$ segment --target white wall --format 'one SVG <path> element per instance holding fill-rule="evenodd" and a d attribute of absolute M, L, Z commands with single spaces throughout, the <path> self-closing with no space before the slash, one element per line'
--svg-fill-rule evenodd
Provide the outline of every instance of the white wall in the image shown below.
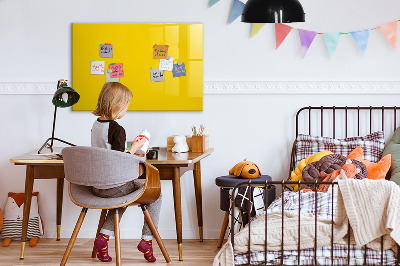
<path fill-rule="evenodd" d="M 71 1 L 58 1 L 0 0 L 0 82 L 55 82 L 60 78 L 71 79 L 71 22 L 204 22 L 204 81 L 399 81 L 399 53 L 392 50 L 379 31 L 372 31 L 367 53 L 363 58 L 350 34 L 343 36 L 334 59 L 330 59 L 321 36 L 317 37 L 305 59 L 301 59 L 297 30 L 291 33 L 278 51 L 274 50 L 275 43 L 273 25 L 266 25 L 254 39 L 249 38 L 251 31 L 250 25 L 236 21 L 231 25 L 227 24 L 231 0 L 222 0 L 209 10 L 207 0 L 156 0 L 138 1 L 126 0 L 115 2 L 101 0 Z M 284 178 L 288 170 L 290 147 L 294 137 L 294 114 L 300 107 L 311 105 L 398 105 L 399 95 L 373 95 L 353 94 L 339 95 L 334 93 L 330 95 L 306 94 L 204 95 L 204 112 L 129 112 L 121 121 L 131 140 L 141 129 L 146 128 L 152 133 L 153 146 L 165 146 L 167 136 L 178 133 L 189 134 L 192 124 L 206 123 L 211 145 L 216 151 L 202 162 L 203 205 L 205 238 L 218 238 L 223 215 L 219 208 L 219 191 L 214 182 L 215 177 L 226 174 L 235 163 L 245 158 L 256 162 L 264 174 L 270 174 L 276 181 Z M 51 133 L 52 114 L 51 95 L 3 95 L 0 99 L 0 207 L 4 207 L 8 191 L 20 192 L 24 190 L 25 167 L 12 165 L 8 162 L 9 158 L 37 149 Z M 320 32 L 357 30 L 378 25 L 398 19 L 399 2 L 386 0 L 378 3 L 372 0 L 330 1 L 302 0 L 307 22 L 292 26 Z M 82 146 L 90 144 L 90 129 L 95 117 L 88 112 L 73 112 L 69 109 L 59 109 L 56 136 Z M 56 180 L 37 180 L 33 189 L 40 192 L 40 209 L 46 228 L 46 237 L 55 237 Z M 197 221 L 192 176 L 187 172 L 182 178 L 183 238 L 197 238 Z M 171 182 L 163 180 L 162 187 L 164 198 L 159 229 L 163 238 L 175 238 L 175 226 Z M 140 238 L 142 217 L 138 208 L 130 208 L 121 222 L 123 238 Z M 65 190 L 61 237 L 70 237 L 80 209 L 71 203 Z M 100 212 L 90 210 L 81 230 L 80 237 L 93 237 Z"/>

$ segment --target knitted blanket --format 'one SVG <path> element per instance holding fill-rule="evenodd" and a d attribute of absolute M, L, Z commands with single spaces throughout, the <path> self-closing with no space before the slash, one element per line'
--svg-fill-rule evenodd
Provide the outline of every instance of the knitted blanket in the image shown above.
<path fill-rule="evenodd" d="M 339 188 L 334 229 L 334 243 L 345 244 L 347 239 L 348 221 L 352 229 L 351 243 L 360 246 L 366 245 L 372 249 L 380 250 L 380 237 L 384 235 L 384 249 L 394 249 L 400 241 L 400 188 L 393 182 L 385 180 L 365 180 L 346 179 L 339 181 Z M 284 250 L 296 250 L 298 241 L 298 229 L 301 235 L 300 248 L 302 249 L 314 247 L 315 216 L 309 213 L 300 213 L 301 223 L 299 229 L 298 224 L 298 212 L 286 210 L 283 214 L 284 224 Z M 267 215 L 267 249 L 276 251 L 281 249 L 282 229 L 282 213 L 278 212 Z M 251 223 L 251 233 L 250 250 L 255 251 L 263 251 L 265 243 L 265 218 L 263 214 Z M 331 221 L 317 217 L 317 247 L 330 245 L 331 233 Z M 234 251 L 229 240 L 221 249 L 214 260 L 214 266 L 225 265 L 234 265 Z M 248 226 L 235 235 L 235 252 L 247 252 L 249 231 Z"/>
<path fill-rule="evenodd" d="M 396 243 L 400 243 L 400 187 L 393 182 L 384 179 L 378 180 L 365 179 L 363 180 L 346 179 L 338 181 L 339 189 L 335 219 L 335 230 L 347 230 L 348 220 L 352 230 L 352 238 L 358 246 L 367 245 L 370 249 L 380 250 L 381 246 L 380 236 L 384 236 L 384 249 L 393 249 L 395 252 Z"/>

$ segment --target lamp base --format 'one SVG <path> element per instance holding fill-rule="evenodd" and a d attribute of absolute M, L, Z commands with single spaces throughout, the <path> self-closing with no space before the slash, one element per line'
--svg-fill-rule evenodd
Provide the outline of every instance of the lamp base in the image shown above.
<path fill-rule="evenodd" d="M 42 150 L 46 147 L 46 148 L 50 148 L 51 152 L 53 152 L 53 147 L 52 149 L 53 143 L 53 141 L 56 140 L 63 143 L 67 144 L 71 146 L 76 146 L 76 145 L 60 139 L 58 138 L 50 137 L 52 138 L 48 138 L 38 151 L 38 154 L 40 154 Z M 51 141 L 51 144 L 48 143 Z"/>

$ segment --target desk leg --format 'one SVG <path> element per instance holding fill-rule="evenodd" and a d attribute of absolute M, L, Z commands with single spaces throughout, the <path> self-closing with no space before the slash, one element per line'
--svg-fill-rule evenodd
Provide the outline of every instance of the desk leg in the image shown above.
<path fill-rule="evenodd" d="M 60 241 L 60 234 L 61 224 L 62 212 L 63 194 L 64 182 L 64 178 L 58 178 L 57 181 L 57 222 L 57 241 Z"/>
<path fill-rule="evenodd" d="M 179 257 L 179 261 L 182 261 L 182 222 L 181 201 L 181 196 L 180 175 L 180 168 L 178 167 L 174 167 L 174 176 L 172 182 L 173 180 L 173 189 L 174 201 L 175 215 L 176 225 L 177 237 L 178 249 Z"/>
<path fill-rule="evenodd" d="M 24 259 L 24 254 L 26 242 L 28 227 L 29 218 L 31 203 L 32 195 L 34 180 L 34 166 L 28 165 L 27 166 L 26 171 L 25 190 L 24 199 L 23 220 L 22 224 L 21 243 L 21 250 L 20 259 Z"/>
<path fill-rule="evenodd" d="M 199 230 L 200 242 L 203 242 L 203 225 L 202 206 L 202 199 L 201 180 L 201 174 L 200 161 L 196 163 L 195 162 L 193 171 L 194 181 L 195 192 L 198 222 Z"/>

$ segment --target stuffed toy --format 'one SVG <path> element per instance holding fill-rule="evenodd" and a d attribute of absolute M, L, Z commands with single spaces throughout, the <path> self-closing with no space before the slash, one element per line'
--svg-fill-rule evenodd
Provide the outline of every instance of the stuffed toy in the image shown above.
<path fill-rule="evenodd" d="M 349 159 L 355 159 L 365 164 L 368 170 L 368 179 L 373 179 L 375 180 L 384 179 L 389 170 L 391 166 L 391 154 L 388 154 L 382 158 L 379 162 L 375 163 L 367 161 L 363 159 L 363 151 L 361 146 L 359 146 L 353 150 L 348 156 Z"/>
<path fill-rule="evenodd" d="M 238 177 L 240 176 L 241 177 L 250 179 L 257 178 L 261 173 L 258 166 L 254 163 L 250 161 L 247 161 L 247 157 L 244 161 L 237 163 L 229 172 L 230 175 L 234 175 Z"/>
<path fill-rule="evenodd" d="M 3 227 L 1 231 L 3 242 L 3 246 L 5 247 L 9 246 L 11 240 L 21 240 L 22 227 L 24 200 L 24 193 L 16 193 L 10 192 L 4 209 L 4 218 Z M 27 239 L 30 239 L 29 245 L 34 247 L 42 234 L 43 236 L 43 224 L 39 215 L 38 208 L 38 192 L 34 192 L 32 195 L 31 205 L 28 226 Z"/>
<path fill-rule="evenodd" d="M 302 172 L 306 165 L 308 165 L 310 163 L 318 161 L 323 157 L 327 155 L 334 154 L 330 151 L 326 150 L 319 152 L 310 156 L 305 159 L 301 160 L 298 165 L 291 173 L 291 175 L 289 179 L 291 181 L 299 181 L 299 180 L 303 181 Z M 298 191 L 298 185 L 292 184 L 291 185 L 294 189 L 294 191 Z"/>
<path fill-rule="evenodd" d="M 175 136 L 173 140 L 175 144 L 176 145 L 172 148 L 172 152 L 176 152 L 179 153 L 184 152 L 188 152 L 189 150 L 189 148 L 186 141 L 186 137 L 185 136 L 181 136 L 177 135 L 178 136 Z"/>

